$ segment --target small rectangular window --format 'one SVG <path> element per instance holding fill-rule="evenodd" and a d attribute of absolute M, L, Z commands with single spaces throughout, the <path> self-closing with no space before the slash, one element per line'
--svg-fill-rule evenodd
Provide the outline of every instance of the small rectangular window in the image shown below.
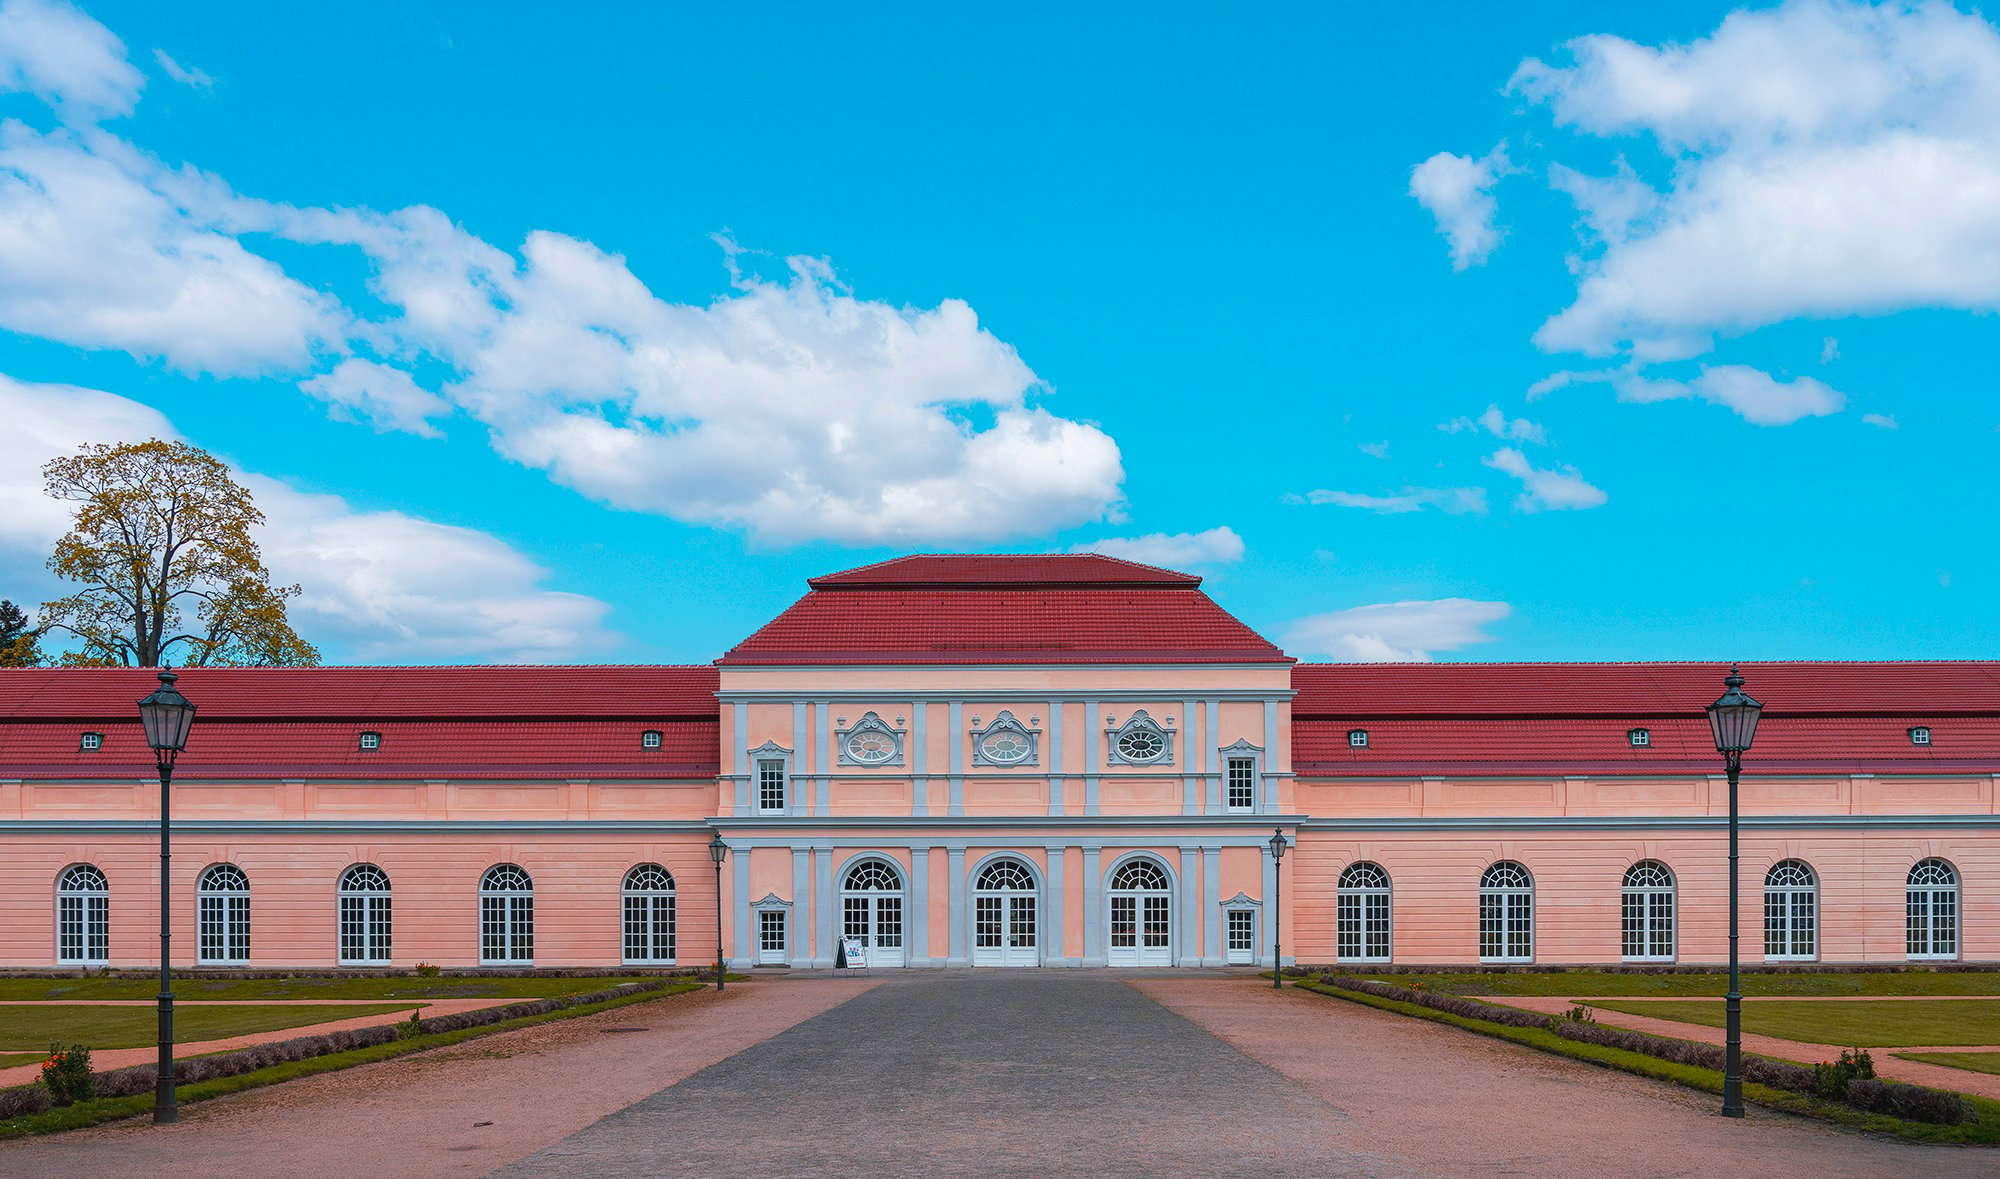
<path fill-rule="evenodd" d="M 781 963 L 785 961 L 787 934 L 787 911 L 780 909 L 764 909 L 758 911 L 758 962 L 763 963 Z"/>
<path fill-rule="evenodd" d="M 1349 744 L 1351 748 L 1364 748 L 1369 746 L 1369 734 L 1367 730 L 1361 729 L 1349 730 L 1348 736 Z"/>
<path fill-rule="evenodd" d="M 365 731 L 359 734 L 359 750 L 370 751 L 379 750 L 381 743 L 381 736 L 379 732 Z"/>
<path fill-rule="evenodd" d="M 1255 806 L 1256 764 L 1255 759 L 1246 757 L 1232 757 L 1227 760 L 1227 807 L 1231 810 L 1250 810 Z"/>
<path fill-rule="evenodd" d="M 649 750 L 659 750 L 662 745 L 662 735 L 660 731 L 654 730 L 647 730 L 642 733 L 641 741 L 642 749 Z"/>
<path fill-rule="evenodd" d="M 760 811 L 783 811 L 787 805 L 787 778 L 784 761 L 780 759 L 764 759 L 757 762 L 757 804 Z"/>
<path fill-rule="evenodd" d="M 1932 742 L 1932 730 L 1928 727 L 1920 726 L 1909 729 L 1909 737 L 1912 744 L 1919 746 L 1929 746 Z"/>
<path fill-rule="evenodd" d="M 83 732 L 81 736 L 80 747 L 82 751 L 95 751 L 100 749 L 102 745 L 102 734 L 97 732 Z"/>
<path fill-rule="evenodd" d="M 1650 733 L 1648 729 L 1642 728 L 1635 728 L 1628 731 L 1629 744 L 1633 747 L 1638 748 L 1650 747 Z"/>
<path fill-rule="evenodd" d="M 1255 913 L 1248 909 L 1232 909 L 1227 912 L 1227 941 L 1228 961 L 1232 964 L 1249 964 L 1255 960 Z"/>

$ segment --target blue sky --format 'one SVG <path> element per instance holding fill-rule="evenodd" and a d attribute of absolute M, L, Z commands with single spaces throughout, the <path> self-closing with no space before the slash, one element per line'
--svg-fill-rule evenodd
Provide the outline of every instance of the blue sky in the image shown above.
<path fill-rule="evenodd" d="M 0 1 L 0 411 L 28 441 L 0 463 L 0 594 L 33 602 L 53 592 L 38 560 L 61 521 L 36 496 L 35 466 L 81 442 L 172 431 L 235 463 L 273 519 L 264 541 L 275 571 L 306 586 L 297 621 L 333 661 L 706 661 L 786 605 L 810 575 L 914 550 L 1050 551 L 1089 545 L 1193 568 L 1230 610 L 1306 657 L 1488 659 L 2000 657 L 1991 473 L 2000 454 L 1990 322 L 2000 287 L 2000 32 L 1950 7 L 1470 4 L 1404 9 L 1022 6 L 981 16 L 933 9 L 626 5 L 166 5 Z"/>

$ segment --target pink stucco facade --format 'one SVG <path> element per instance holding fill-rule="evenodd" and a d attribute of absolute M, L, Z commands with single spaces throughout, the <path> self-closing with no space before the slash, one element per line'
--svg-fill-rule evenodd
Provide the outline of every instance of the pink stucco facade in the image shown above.
<path fill-rule="evenodd" d="M 1277 934 L 1287 961 L 1713 963 L 1726 956 L 1726 787 L 1699 711 L 1721 688 L 1721 665 L 1303 666 L 1213 605 L 1194 578 L 1100 558 L 911 558 L 819 579 L 795 607 L 711 665 L 685 668 L 191 669 L 180 685 L 202 710 L 173 784 L 175 961 L 186 966 L 563 966 L 713 962 L 718 949 L 736 965 L 832 966 L 846 936 L 876 965 L 1066 966 L 1268 963 Z M 1999 667 L 1977 664 L 1761 664 L 1744 671 L 1770 708 L 1742 784 L 1745 957 L 1844 963 L 2000 960 Z M 0 932 L 0 966 L 148 965 L 157 953 L 158 789 L 130 705 L 152 685 L 146 670 L 0 670 L 0 886 L 14 902 Z M 718 837 L 730 851 L 718 874 L 708 850 Z M 1281 863 L 1271 853 L 1274 830 L 1292 841 Z"/>

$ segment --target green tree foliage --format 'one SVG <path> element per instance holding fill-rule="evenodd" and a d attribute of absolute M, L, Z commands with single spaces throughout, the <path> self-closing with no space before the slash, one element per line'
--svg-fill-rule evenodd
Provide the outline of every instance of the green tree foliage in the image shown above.
<path fill-rule="evenodd" d="M 134 444 L 93 444 L 43 467 L 47 495 L 75 504 L 72 528 L 58 542 L 48 567 L 80 589 L 41 608 L 43 632 L 64 632 L 78 639 L 80 648 L 62 656 L 66 664 L 157 667 L 171 657 L 186 666 L 223 665 L 309 666 L 318 664 L 319 652 L 291 629 L 285 603 L 300 592 L 298 585 L 273 587 L 251 531 L 265 519 L 222 463 L 198 447 L 156 439 Z"/>
<path fill-rule="evenodd" d="M 0 667 L 27 667 L 39 665 L 42 657 L 38 645 L 41 630 L 30 627 L 25 613 L 12 600 L 0 599 Z"/>

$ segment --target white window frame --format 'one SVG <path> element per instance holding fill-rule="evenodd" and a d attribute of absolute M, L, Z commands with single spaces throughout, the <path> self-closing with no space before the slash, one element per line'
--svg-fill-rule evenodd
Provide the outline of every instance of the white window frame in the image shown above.
<path fill-rule="evenodd" d="M 1348 730 L 1348 748 L 1370 748 L 1370 731 L 1362 727 Z"/>
<path fill-rule="evenodd" d="M 82 731 L 79 738 L 79 752 L 92 752 L 101 751 L 103 743 L 103 734 L 98 731 Z"/>
<path fill-rule="evenodd" d="M 1336 881 L 1336 962 L 1388 962 L 1393 960 L 1393 879 L 1378 862 L 1362 860 L 1347 864 Z M 1381 883 L 1375 883 L 1372 876 L 1363 884 L 1360 875 L 1368 869 L 1379 875 Z M 1379 944 L 1372 927 L 1379 921 L 1380 927 Z M 1346 952 L 1351 945 L 1357 952 Z"/>
<path fill-rule="evenodd" d="M 532 966 L 535 953 L 535 892 L 531 873 L 516 863 L 506 862 L 490 866 L 480 877 L 479 944 L 481 965 L 504 966 Z M 494 887 L 495 879 L 504 869 L 517 873 L 527 887 Z M 497 956 L 489 952 L 497 943 L 503 952 Z M 526 954 L 518 953 L 524 940 Z"/>
<path fill-rule="evenodd" d="M 1649 728 L 1641 727 L 1635 727 L 1628 730 L 1628 745 L 1633 748 L 1651 748 L 1651 737 Z"/>
<path fill-rule="evenodd" d="M 1533 873 L 1518 861 L 1502 858 L 1482 871 L 1479 887 L 1479 960 L 1484 963 L 1533 963 L 1535 955 L 1535 891 Z M 1517 869 L 1527 881 L 1526 885 L 1489 883 L 1502 868 Z M 1516 921 L 1520 910 L 1525 910 L 1526 919 L 1525 953 L 1518 949 Z M 1489 925 L 1493 926 L 1498 942 L 1488 942 Z M 1497 945 L 1498 953 L 1488 953 L 1489 945 Z"/>
<path fill-rule="evenodd" d="M 1006 768 L 1031 767 L 1040 765 L 1040 737 L 1042 732 L 1038 717 L 1032 717 L 1025 725 L 1010 710 L 1002 709 L 991 722 L 982 726 L 977 715 L 968 730 L 971 742 L 973 765 Z M 1006 760 L 990 756 L 984 748 L 988 738 L 1000 733 L 1012 733 L 1021 737 L 1027 745 L 1027 755 L 1013 760 Z"/>
<path fill-rule="evenodd" d="M 747 803 L 751 813 L 768 816 L 786 814 L 791 811 L 793 799 L 792 762 L 792 751 L 769 741 L 747 752 L 749 771 L 747 787 L 748 796 Z M 775 765 L 781 786 L 781 800 L 778 806 L 765 806 L 765 767 Z"/>
<path fill-rule="evenodd" d="M 381 748 L 382 735 L 379 731 L 369 730 L 359 732 L 357 740 L 357 751 L 376 752 Z"/>
<path fill-rule="evenodd" d="M 337 883 L 336 948 L 339 963 L 343 965 L 387 965 L 393 961 L 393 890 L 386 872 L 373 863 L 356 863 L 343 871 Z M 360 887 L 356 884 L 371 872 L 380 877 L 384 888 Z M 357 955 L 349 951 L 357 945 L 363 951 Z"/>
<path fill-rule="evenodd" d="M 641 750 L 651 752 L 663 749 L 663 731 L 656 729 L 647 729 L 641 731 Z"/>
<path fill-rule="evenodd" d="M 57 962 L 62 965 L 103 966 L 109 963 L 108 877 L 93 863 L 76 863 L 65 868 L 57 877 Z M 78 952 L 67 953 L 73 946 Z"/>
<path fill-rule="evenodd" d="M 233 862 L 212 864 L 202 872 L 197 881 L 197 963 L 203 965 L 248 965 L 251 953 L 251 892 L 247 874 Z M 242 882 L 242 887 L 232 887 L 231 875 Z"/>
<path fill-rule="evenodd" d="M 678 940 L 677 881 L 666 867 L 656 862 L 643 862 L 630 867 L 621 880 L 620 927 L 622 962 L 628 965 L 674 965 L 677 961 Z M 667 881 L 662 888 L 652 881 L 661 876 Z"/>
<path fill-rule="evenodd" d="M 1767 870 L 1764 887 L 1764 936 L 1766 961 L 1817 961 L 1820 948 L 1820 877 L 1810 863 L 1795 857 L 1788 857 L 1775 863 Z M 1794 865 L 1803 868 L 1810 882 L 1802 885 L 1795 882 L 1771 883 L 1780 870 Z M 1800 953 L 1798 931 L 1802 926 L 1806 931 L 1806 949 Z M 1773 935 L 1779 936 L 1783 950 L 1772 953 Z M 1782 907 L 1775 915 L 1778 924 L 1774 924 L 1774 904 Z"/>
<path fill-rule="evenodd" d="M 904 765 L 907 730 L 900 716 L 894 726 L 883 720 L 877 712 L 870 710 L 851 726 L 847 725 L 845 717 L 837 718 L 835 732 L 836 765 L 869 768 L 898 767 Z M 869 760 L 853 755 L 851 745 L 856 738 L 864 733 L 887 737 L 891 747 L 891 753 L 885 758 Z"/>
<path fill-rule="evenodd" d="M 1628 962 L 1671 962 L 1677 959 L 1678 917 L 1677 877 L 1668 865 L 1656 859 L 1643 859 L 1629 866 L 1621 881 L 1620 906 L 1620 930 L 1621 960 Z M 1666 884 L 1657 883 L 1652 874 L 1664 874 Z M 1663 953 L 1658 948 L 1662 930 L 1666 946 Z"/>
<path fill-rule="evenodd" d="M 1962 879 L 1954 864 L 1940 857 L 1930 856 L 1917 861 L 1906 876 L 1906 954 L 1910 961 L 1957 960 L 1960 956 L 1963 917 Z M 1935 880 L 1938 869 L 1949 875 L 1948 881 Z M 1930 879 L 1921 882 L 1916 878 L 1928 867 Z M 1939 934 L 1939 925 L 1945 926 L 1945 933 Z"/>
<path fill-rule="evenodd" d="M 755 907 L 753 962 L 758 965 L 785 965 L 789 964 L 792 933 L 791 904 L 768 898 Z M 776 945 L 771 944 L 766 934 L 774 922 L 779 936 Z"/>
<path fill-rule="evenodd" d="M 1913 746 L 1927 747 L 1933 745 L 1933 729 L 1929 726 L 1913 726 L 1908 731 L 1909 740 Z"/>

